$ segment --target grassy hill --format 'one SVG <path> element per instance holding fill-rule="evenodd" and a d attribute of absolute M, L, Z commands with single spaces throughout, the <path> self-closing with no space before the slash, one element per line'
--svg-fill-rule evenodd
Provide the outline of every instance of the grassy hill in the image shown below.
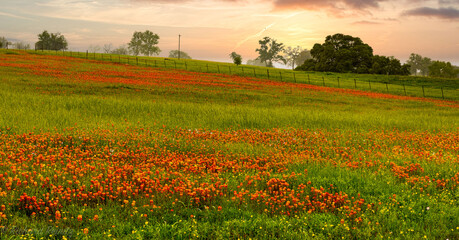
<path fill-rule="evenodd" d="M 0 238 L 101 239 L 273 239 L 364 239 L 377 238 L 422 239 L 455 239 L 459 237 L 459 206 L 457 201 L 459 180 L 459 111 L 457 99 L 457 82 L 451 80 L 420 78 L 399 78 L 387 86 L 419 89 L 419 81 L 425 86 L 426 99 L 413 90 L 413 94 L 385 94 L 386 84 L 377 83 L 392 77 L 315 73 L 295 73 L 291 71 L 198 61 L 175 61 L 156 58 L 128 58 L 124 56 L 97 55 L 96 60 L 86 59 L 86 54 L 67 53 L 63 56 L 53 56 L 48 53 L 0 50 L 0 204 Z M 372 92 L 363 88 L 366 78 L 371 79 Z M 443 88 L 445 99 L 432 93 Z M 255 70 L 257 77 L 247 76 Z"/>

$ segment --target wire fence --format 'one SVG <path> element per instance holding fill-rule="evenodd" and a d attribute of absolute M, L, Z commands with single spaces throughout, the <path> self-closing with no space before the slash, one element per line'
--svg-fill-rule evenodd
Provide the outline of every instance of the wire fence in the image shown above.
<path fill-rule="evenodd" d="M 382 93 L 386 93 L 405 96 L 423 97 L 454 100 L 459 100 L 459 92 L 457 88 L 459 84 L 455 84 L 447 86 L 432 86 L 400 84 L 391 83 L 380 78 L 376 81 L 368 76 L 364 77 L 359 77 L 356 73 L 352 77 L 330 76 L 326 73 L 308 72 L 300 71 L 243 65 L 238 66 L 230 63 L 220 63 L 195 60 L 166 58 L 108 54 L 100 53 L 79 52 L 65 51 L 39 51 L 45 54 L 59 55 L 64 56 L 82 58 L 90 60 L 107 61 L 122 64 L 134 65 L 146 67 L 173 69 L 184 70 L 194 72 L 226 74 L 287 82 L 308 84 L 327 87 L 361 90 Z"/>

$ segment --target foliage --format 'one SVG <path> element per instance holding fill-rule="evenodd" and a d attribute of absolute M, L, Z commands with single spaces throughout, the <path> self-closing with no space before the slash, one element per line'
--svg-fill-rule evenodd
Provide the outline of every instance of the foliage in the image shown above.
<path fill-rule="evenodd" d="M 89 52 L 94 53 L 99 52 L 101 49 L 102 48 L 98 45 L 90 45 L 88 49 Z"/>
<path fill-rule="evenodd" d="M 13 48 L 21 50 L 26 50 L 30 49 L 30 44 L 23 42 L 17 42 L 13 44 Z"/>
<path fill-rule="evenodd" d="M 66 50 L 68 45 L 67 41 L 64 36 L 59 33 L 49 33 L 45 30 L 40 34 L 38 34 L 38 42 L 35 43 L 35 48 L 38 50 Z"/>
<path fill-rule="evenodd" d="M 179 51 L 177 50 L 171 50 L 169 53 L 169 58 L 179 58 Z M 186 52 L 180 51 L 180 59 L 192 59 Z"/>
<path fill-rule="evenodd" d="M 242 56 L 236 53 L 237 52 L 231 52 L 233 53 L 229 54 L 230 58 L 232 59 L 234 64 L 239 65 L 242 63 Z"/>
<path fill-rule="evenodd" d="M 295 63 L 298 67 L 299 66 L 305 63 L 305 61 L 312 58 L 312 57 L 309 50 L 305 49 L 301 51 L 295 61 Z"/>
<path fill-rule="evenodd" d="M 148 56 L 158 55 L 161 51 L 159 47 L 156 46 L 159 42 L 160 37 L 156 34 L 148 30 L 144 31 L 146 32 L 134 32 L 134 33 L 130 42 L 128 45 L 131 52 L 136 56 L 137 56 L 141 54 Z"/>
<path fill-rule="evenodd" d="M 113 47 L 112 43 L 108 43 L 110 44 L 104 44 L 103 48 L 103 52 L 106 53 L 106 54 L 111 53 Z"/>
<path fill-rule="evenodd" d="M 266 67 L 266 63 L 262 62 L 258 59 L 252 59 L 254 60 L 248 59 L 250 60 L 247 60 L 246 64 L 248 65 L 257 66 Z"/>
<path fill-rule="evenodd" d="M 299 46 L 293 48 L 289 46 L 284 51 L 286 55 L 286 57 L 285 57 L 287 65 L 292 67 L 292 69 L 294 69 L 300 55 L 304 50 Z"/>
<path fill-rule="evenodd" d="M 433 61 L 429 67 L 429 76 L 436 77 L 456 78 L 457 78 L 459 73 L 459 69 L 454 68 L 450 62 L 437 61 Z"/>
<path fill-rule="evenodd" d="M 424 57 L 418 54 L 412 53 L 406 63 L 410 65 L 410 70 L 411 74 L 416 75 L 419 73 L 423 76 L 425 76 L 429 75 L 429 67 L 432 63 L 432 61 L 430 58 Z"/>
<path fill-rule="evenodd" d="M 7 48 L 8 43 L 9 44 L 8 40 L 4 37 L 0 37 L 0 48 Z"/>
<path fill-rule="evenodd" d="M 117 48 L 113 49 L 111 52 L 112 54 L 123 55 L 127 55 L 129 54 L 129 50 L 127 46 L 126 45 L 122 45 Z"/>
<path fill-rule="evenodd" d="M 311 51 L 311 56 L 313 57 L 313 61 L 308 61 L 305 65 L 306 70 L 335 72 L 368 73 L 371 67 L 371 62 L 373 55 L 373 49 L 367 44 L 366 44 L 359 38 L 341 34 L 336 34 L 332 36 L 327 36 L 324 44 L 315 44 Z"/>
<path fill-rule="evenodd" d="M 406 64 L 402 65 L 401 64 L 399 60 L 393 57 L 389 57 L 376 55 L 372 57 L 372 66 L 370 70 L 370 73 L 376 74 L 393 75 L 409 75 L 409 65 Z"/>
<path fill-rule="evenodd" d="M 283 43 L 277 43 L 277 41 L 269 37 L 265 37 L 261 40 L 259 40 L 260 48 L 256 49 L 256 53 L 257 51 L 259 53 L 259 57 L 255 58 L 266 64 L 267 67 L 273 67 L 273 62 L 281 62 L 285 64 L 286 62 L 285 58 L 280 54 L 280 53 L 284 51 L 284 47 Z"/>

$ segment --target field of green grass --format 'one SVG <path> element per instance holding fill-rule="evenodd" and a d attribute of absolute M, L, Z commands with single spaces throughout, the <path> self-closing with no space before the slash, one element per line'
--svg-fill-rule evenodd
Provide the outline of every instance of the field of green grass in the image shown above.
<path fill-rule="evenodd" d="M 0 239 L 315 239 L 459 239 L 459 106 L 458 81 L 445 79 L 295 72 L 275 69 L 262 68 L 191 60 L 181 61 L 156 58 L 96 55 L 96 60 L 86 59 L 86 53 L 73 53 L 0 50 Z M 389 82 L 388 89 L 402 89 L 395 94 L 387 94 L 385 82 Z M 369 92 L 368 78 L 372 88 Z"/>

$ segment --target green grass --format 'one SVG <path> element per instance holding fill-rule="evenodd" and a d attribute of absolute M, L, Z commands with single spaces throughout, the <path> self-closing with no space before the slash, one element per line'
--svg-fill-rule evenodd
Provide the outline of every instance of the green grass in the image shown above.
<path fill-rule="evenodd" d="M 189 71 L 215 73 L 221 73 L 275 80 L 287 82 L 304 83 L 322 86 L 351 89 L 355 89 L 406 96 L 427 97 L 441 99 L 459 100 L 459 79 L 425 77 L 419 76 L 392 76 L 368 74 L 337 73 L 323 72 L 312 72 L 296 71 L 285 69 L 279 69 L 246 65 L 236 65 L 229 63 L 184 59 L 179 60 L 171 58 L 150 57 L 94 53 L 50 51 L 31 51 L 31 53 L 38 54 L 49 54 L 65 56 L 70 56 L 89 59 L 115 62 L 143 66 L 182 69 Z"/>
<path fill-rule="evenodd" d="M 459 118 L 457 81 L 415 77 L 402 77 L 317 73 L 298 73 L 297 84 L 286 76 L 292 72 L 288 70 L 268 69 L 281 72 L 282 79 L 239 78 L 235 75 L 218 74 L 217 63 L 191 60 L 176 62 L 177 67 L 199 72 L 209 65 L 209 74 L 175 70 L 175 64 L 160 58 L 139 58 L 139 65 L 146 59 L 148 68 L 116 63 L 116 56 L 96 55 L 98 61 L 50 56 L 50 52 L 2 51 L 0 57 L 0 225 L 1 239 L 224 239 L 459 239 L 458 140 Z M 283 180 L 298 194 L 306 184 L 304 196 L 313 197 L 312 187 L 330 195 L 346 196 L 349 202 L 344 205 L 357 212 L 355 216 L 343 207 L 328 211 L 301 211 L 289 213 L 271 210 L 263 201 L 251 200 L 252 196 L 264 192 L 280 198 L 278 207 L 286 209 L 286 200 L 267 186 L 272 179 Z M 381 82 L 392 79 L 391 89 L 405 82 L 407 92 L 419 97 L 419 84 L 425 85 L 426 94 L 443 86 L 448 101 L 443 101 L 438 96 L 423 98 L 403 98 L 400 89 L 397 96 L 340 90 L 300 84 L 309 81 L 320 86 L 323 76 L 331 87 L 335 77 L 340 76 L 340 87 L 353 88 L 353 77 L 359 77 L 358 86 L 367 84 L 364 79 L 371 78 L 372 90 Z M 44 201 L 60 199 L 62 218 L 56 220 L 53 212 L 32 216 L 19 199 L 23 193 Z M 71 201 L 61 200 L 63 189 L 75 190 L 78 194 L 98 191 L 95 181 L 106 188 L 105 192 L 119 195 L 118 199 L 71 197 Z M 217 183 L 228 185 L 219 194 L 211 189 L 211 198 L 196 204 L 189 195 L 178 190 L 182 187 L 191 192 L 198 192 Z M 127 187 L 139 190 L 140 194 L 121 195 L 117 187 Z M 141 187 L 142 182 L 153 190 L 147 198 Z M 222 66 L 231 66 L 232 74 L 236 69 L 235 65 L 218 63 Z M 261 75 L 268 68 L 253 68 Z M 330 209 L 330 203 L 318 200 Z M 385 84 L 381 84 L 381 92 L 385 91 Z M 364 204 L 358 205 L 359 199 L 364 199 Z M 128 63 L 135 64 L 132 56 Z M 169 186 L 171 191 L 161 191 Z"/>

